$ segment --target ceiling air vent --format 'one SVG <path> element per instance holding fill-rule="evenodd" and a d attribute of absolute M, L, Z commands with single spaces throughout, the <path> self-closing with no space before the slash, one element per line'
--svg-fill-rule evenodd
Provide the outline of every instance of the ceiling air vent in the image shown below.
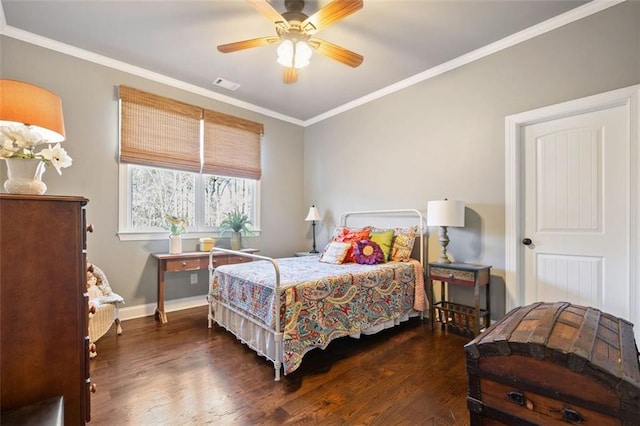
<path fill-rule="evenodd" d="M 228 90 L 234 91 L 238 88 L 239 88 L 240 84 L 231 81 L 218 77 L 213 82 L 214 85 L 224 88 Z"/>

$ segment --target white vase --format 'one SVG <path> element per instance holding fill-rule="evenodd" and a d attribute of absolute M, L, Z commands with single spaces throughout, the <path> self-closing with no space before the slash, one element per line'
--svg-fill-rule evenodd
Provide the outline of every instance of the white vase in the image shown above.
<path fill-rule="evenodd" d="M 182 252 L 182 239 L 180 234 L 171 234 L 170 237 L 170 248 L 169 250 L 170 254 L 181 254 Z"/>
<path fill-rule="evenodd" d="M 46 185 L 42 180 L 42 175 L 45 170 L 45 163 L 38 159 L 9 158 L 5 160 L 7 167 L 7 179 L 4 183 L 4 188 L 8 193 L 17 194 L 28 194 L 41 195 L 45 193 L 47 189 Z"/>

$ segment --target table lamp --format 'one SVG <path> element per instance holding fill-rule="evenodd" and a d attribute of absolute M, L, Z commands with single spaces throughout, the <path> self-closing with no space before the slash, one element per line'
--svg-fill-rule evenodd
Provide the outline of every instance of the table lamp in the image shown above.
<path fill-rule="evenodd" d="M 427 208 L 427 224 L 430 226 L 440 226 L 439 239 L 441 247 L 441 253 L 437 263 L 450 264 L 451 262 L 447 255 L 447 247 L 450 241 L 447 234 L 447 227 L 451 226 L 458 227 L 463 227 L 465 220 L 465 203 L 461 201 L 457 201 L 445 199 L 446 200 L 429 201 Z"/>
<path fill-rule="evenodd" d="M 24 82 L 6 79 L 0 79 L 0 126 L 19 125 L 25 125 L 42 136 L 47 142 L 56 143 L 65 141 L 65 131 L 63 117 L 62 104 L 59 97 L 46 89 Z"/>
<path fill-rule="evenodd" d="M 58 96 L 43 88 L 24 82 L 0 78 L 0 158 L 4 160 L 7 166 L 7 179 L 4 184 L 4 188 L 8 193 L 42 195 L 48 188 L 41 178 L 47 164 L 52 164 L 60 175 L 61 169 L 71 165 L 71 159 L 59 145 L 47 148 L 42 145 L 50 143 L 59 143 L 65 140 L 65 133 L 61 100 Z M 37 146 L 40 152 L 34 151 Z"/>
<path fill-rule="evenodd" d="M 312 223 L 313 235 L 313 244 L 312 249 L 309 253 L 319 253 L 316 249 L 315 228 L 315 222 L 322 219 L 315 205 L 312 205 L 309 210 L 307 217 L 306 216 L 305 221 L 311 221 Z"/>

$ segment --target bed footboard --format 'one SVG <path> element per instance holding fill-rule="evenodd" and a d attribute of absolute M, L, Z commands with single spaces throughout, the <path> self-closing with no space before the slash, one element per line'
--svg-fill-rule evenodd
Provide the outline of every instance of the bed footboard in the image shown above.
<path fill-rule="evenodd" d="M 212 329 L 212 324 L 215 319 L 213 308 L 213 301 L 211 296 L 214 270 L 213 259 L 215 252 L 232 254 L 236 256 L 246 257 L 256 260 L 264 260 L 270 262 L 274 268 L 275 278 L 275 288 L 273 294 L 274 299 L 273 303 L 274 309 L 274 328 L 267 327 L 257 322 L 250 318 L 245 319 L 260 327 L 273 337 L 275 349 L 275 353 L 273 357 L 258 347 L 252 344 L 240 333 L 225 326 L 230 331 L 243 342 L 263 356 L 272 361 L 274 365 L 275 375 L 275 381 L 279 381 L 281 373 L 283 352 L 282 345 L 283 335 L 280 324 L 280 309 L 281 301 L 279 296 L 280 292 L 280 270 L 277 261 L 272 258 L 245 252 L 219 248 L 213 248 L 209 253 L 209 262 L 208 266 L 209 274 L 208 318 L 208 327 Z M 239 315 L 245 316 L 231 306 L 219 300 L 215 300 L 216 304 L 222 305 L 228 310 L 234 312 Z"/>

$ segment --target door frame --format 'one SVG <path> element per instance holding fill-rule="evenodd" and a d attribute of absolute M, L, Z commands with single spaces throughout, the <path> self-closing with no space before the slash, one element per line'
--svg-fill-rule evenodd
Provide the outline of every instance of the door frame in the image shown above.
<path fill-rule="evenodd" d="M 524 230 L 524 167 L 522 167 L 524 160 L 524 127 L 533 124 L 605 109 L 622 106 L 626 108 L 629 144 L 628 148 L 630 173 L 629 192 L 627 196 L 630 209 L 628 213 L 630 226 L 629 251 L 630 256 L 629 285 L 629 303 L 630 321 L 636 325 L 636 336 L 640 331 L 640 85 L 636 85 L 508 116 L 505 119 L 505 281 L 506 313 L 524 303 L 524 248 L 521 242 Z"/>

